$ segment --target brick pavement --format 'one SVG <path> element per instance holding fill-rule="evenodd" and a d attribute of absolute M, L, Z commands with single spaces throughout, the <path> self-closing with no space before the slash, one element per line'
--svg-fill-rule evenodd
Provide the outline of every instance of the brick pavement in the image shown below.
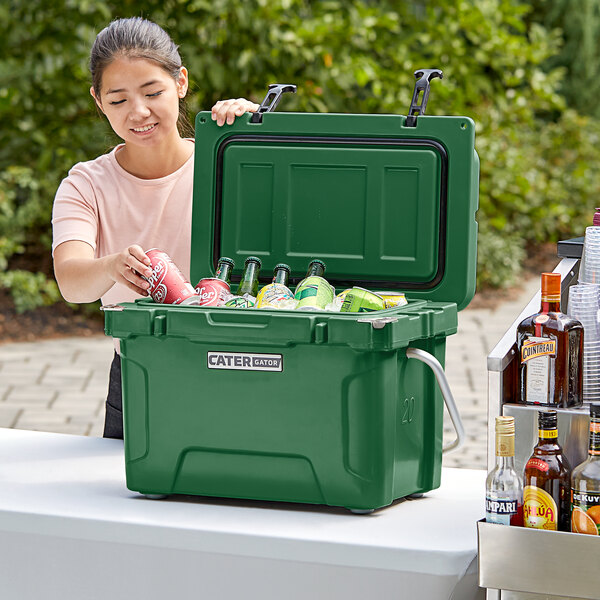
<path fill-rule="evenodd" d="M 112 340 L 103 336 L 95 336 L 0 345 L 0 427 L 47 431 L 80 435 L 102 436 L 105 400 L 109 368 L 113 352 Z M 444 466 L 471 468 L 486 468 L 487 420 L 487 355 L 530 299 L 538 288 L 538 279 L 527 282 L 523 290 L 511 302 L 504 302 L 494 310 L 467 308 L 459 314 L 459 332 L 447 339 L 446 373 L 465 427 L 467 442 L 463 448 L 444 457 Z M 444 428 L 445 441 L 453 438 L 451 423 L 446 418 Z"/>

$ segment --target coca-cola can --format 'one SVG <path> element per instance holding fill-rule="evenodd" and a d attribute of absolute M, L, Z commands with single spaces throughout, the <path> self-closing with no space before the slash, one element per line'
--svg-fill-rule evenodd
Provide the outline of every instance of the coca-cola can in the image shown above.
<path fill-rule="evenodd" d="M 226 295 L 230 294 L 230 287 L 228 283 L 218 278 L 204 278 L 199 281 L 196 287 L 195 291 L 199 298 L 198 304 L 201 306 L 219 306 L 224 304 Z"/>
<path fill-rule="evenodd" d="M 164 251 L 154 248 L 147 251 L 146 254 L 151 262 L 152 276 L 143 278 L 150 282 L 150 287 L 148 291 L 150 295 L 156 303 L 167 304 L 198 304 L 198 299 L 195 289 L 191 284 L 184 276 L 168 255 Z"/>

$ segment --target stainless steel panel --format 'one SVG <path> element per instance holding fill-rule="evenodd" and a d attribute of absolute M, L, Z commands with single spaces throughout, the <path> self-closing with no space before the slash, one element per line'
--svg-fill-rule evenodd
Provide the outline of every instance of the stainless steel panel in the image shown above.
<path fill-rule="evenodd" d="M 497 600 L 580 600 L 573 597 L 559 596 L 544 594 L 536 594 L 517 592 L 506 591 L 502 591 L 500 596 Z"/>
<path fill-rule="evenodd" d="M 558 428 L 559 436 L 558 440 L 571 467 L 575 467 L 588 457 L 589 418 L 589 406 L 585 405 L 579 409 L 556 409 L 558 414 Z M 503 404 L 503 415 L 515 417 L 515 467 L 518 473 L 522 473 L 526 462 L 529 458 L 538 439 L 537 419 L 538 411 L 537 407 L 517 404 Z"/>
<path fill-rule="evenodd" d="M 534 594 L 533 598 L 550 598 L 561 597 L 591 600 L 598 600 L 600 587 L 600 569 L 598 569 L 598 556 L 600 552 L 600 537 L 570 533 L 540 530 L 491 524 L 481 521 L 478 524 L 479 558 L 479 586 L 503 591 L 501 597 L 505 600 L 504 590 Z"/>

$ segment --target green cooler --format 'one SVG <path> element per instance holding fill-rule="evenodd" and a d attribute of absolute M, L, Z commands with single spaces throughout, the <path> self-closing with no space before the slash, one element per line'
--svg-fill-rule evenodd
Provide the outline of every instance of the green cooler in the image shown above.
<path fill-rule="evenodd" d="M 457 331 L 457 311 L 469 304 L 475 290 L 479 160 L 474 149 L 474 123 L 466 117 L 424 116 L 424 105 L 408 115 L 303 114 L 271 112 L 285 86 L 275 86 L 258 113 L 239 117 L 232 126 L 217 127 L 208 111 L 197 114 L 191 269 L 192 284 L 214 273 L 219 256 L 235 258 L 234 281 L 239 281 L 245 258 L 254 254 L 262 259 L 261 284 L 270 283 L 277 262 L 291 265 L 291 288 L 303 278 L 310 260 L 317 257 L 327 263 L 326 278 L 339 292 L 354 285 L 376 291 L 405 291 L 409 305 L 368 313 L 311 312 L 162 305 L 148 299 L 105 308 L 105 333 L 121 340 L 126 476 L 128 488 L 150 496 L 182 494 L 323 504 L 367 512 L 406 496 L 424 493 L 440 486 L 444 398 L 460 438 L 463 429 L 442 371 L 447 336 Z"/>

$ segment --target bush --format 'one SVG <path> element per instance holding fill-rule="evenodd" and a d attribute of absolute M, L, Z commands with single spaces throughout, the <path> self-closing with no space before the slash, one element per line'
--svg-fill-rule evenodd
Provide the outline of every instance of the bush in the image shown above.
<path fill-rule="evenodd" d="M 51 238 L 49 221 L 54 191 L 73 163 L 103 154 L 117 141 L 106 123 L 97 116 L 89 91 L 88 56 L 95 34 L 113 18 L 140 14 L 162 24 L 178 43 L 191 76 L 190 111 L 209 109 L 216 99 L 241 95 L 260 101 L 269 82 L 296 82 L 299 94 L 285 99 L 284 110 L 406 114 L 414 85 L 413 70 L 422 67 L 438 67 L 444 70 L 444 81 L 434 81 L 427 114 L 465 114 L 477 121 L 477 149 L 481 158 L 479 285 L 502 285 L 518 276 L 525 243 L 581 234 L 599 189 L 591 168 L 597 163 L 598 121 L 567 110 L 559 91 L 564 71 L 541 69 L 560 50 L 561 34 L 528 20 L 529 4 L 516 0 L 488 0 L 474 4 L 460 0 L 424 0 L 412 3 L 395 0 L 246 0 L 148 0 L 143 3 L 130 1 L 16 0 L 0 6 L 0 119 L 11 126 L 0 128 L 0 266 L 6 270 L 1 283 L 10 288 L 21 308 L 54 299 L 53 292 L 28 292 L 17 276 L 9 277 L 15 257 L 41 246 L 48 251 Z"/>

